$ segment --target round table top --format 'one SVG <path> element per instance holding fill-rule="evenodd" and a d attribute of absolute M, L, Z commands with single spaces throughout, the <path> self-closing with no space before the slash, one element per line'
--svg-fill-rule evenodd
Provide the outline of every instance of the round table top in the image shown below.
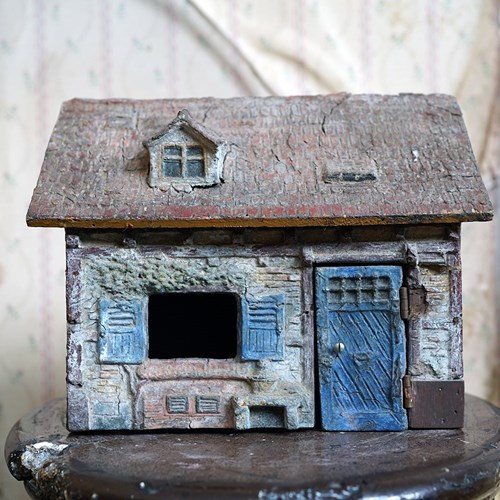
<path fill-rule="evenodd" d="M 500 488 L 500 409 L 478 398 L 466 396 L 465 428 L 461 430 L 412 430 L 401 432 L 326 432 L 315 430 L 283 431 L 184 431 L 69 433 L 65 427 L 65 400 L 54 400 L 24 417 L 13 427 L 6 442 L 5 455 L 11 472 L 17 479 L 25 481 L 26 489 L 35 498 L 149 499 L 154 498 L 244 498 L 288 499 L 331 498 L 340 499 L 394 496 L 413 498 L 493 498 L 496 488 Z"/>

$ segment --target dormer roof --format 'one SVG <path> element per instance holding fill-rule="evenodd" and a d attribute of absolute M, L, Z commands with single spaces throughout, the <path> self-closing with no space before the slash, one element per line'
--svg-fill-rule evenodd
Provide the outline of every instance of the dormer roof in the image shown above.
<path fill-rule="evenodd" d="M 74 100 L 64 103 L 48 146 L 38 183 L 27 216 L 29 226 L 124 228 L 128 227 L 293 226 L 427 223 L 490 220 L 493 210 L 479 173 L 458 104 L 454 98 L 446 95 L 360 95 L 336 94 L 327 96 L 165 100 Z M 213 152 L 221 151 L 215 182 L 189 184 L 173 179 L 155 186 L 150 177 L 151 150 L 167 141 L 174 130 L 180 130 Z M 166 162 L 175 159 L 176 155 L 167 151 Z"/>
<path fill-rule="evenodd" d="M 142 143 L 145 147 L 150 148 L 156 144 L 162 142 L 169 133 L 177 128 L 183 128 L 202 140 L 209 142 L 215 147 L 223 143 L 224 142 L 214 131 L 210 130 L 201 123 L 193 119 L 188 109 L 182 109 L 177 114 L 176 118 L 172 121 L 163 129 L 152 137 Z"/>
<path fill-rule="evenodd" d="M 188 192 L 195 187 L 209 187 L 219 184 L 222 180 L 222 169 L 225 156 L 227 152 L 227 144 L 212 131 L 195 121 L 187 109 L 178 112 L 177 117 L 162 131 L 143 143 L 149 153 L 149 166 L 148 183 L 150 187 L 165 190 L 172 188 Z"/>

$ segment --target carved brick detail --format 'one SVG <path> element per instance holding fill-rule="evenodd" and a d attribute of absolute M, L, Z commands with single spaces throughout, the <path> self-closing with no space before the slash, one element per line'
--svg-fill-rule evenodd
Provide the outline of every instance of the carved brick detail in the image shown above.
<path fill-rule="evenodd" d="M 196 413 L 209 413 L 213 414 L 216 413 L 220 413 L 220 397 L 216 396 L 196 396 Z"/>
<path fill-rule="evenodd" d="M 167 411 L 170 413 L 188 413 L 189 409 L 189 400 L 187 396 L 168 396 L 166 400 L 167 406 Z"/>

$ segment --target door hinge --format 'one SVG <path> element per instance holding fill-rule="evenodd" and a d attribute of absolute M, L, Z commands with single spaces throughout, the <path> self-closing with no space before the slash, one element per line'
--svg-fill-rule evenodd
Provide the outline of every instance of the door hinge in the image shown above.
<path fill-rule="evenodd" d="M 411 379 L 409 375 L 405 375 L 403 378 L 403 406 L 405 409 L 409 409 L 413 408 L 413 395 Z"/>
<path fill-rule="evenodd" d="M 404 287 L 401 287 L 399 291 L 400 307 L 400 314 L 402 319 L 405 320 L 409 319 L 409 297 L 408 288 L 403 286 Z"/>
<path fill-rule="evenodd" d="M 408 320 L 411 314 L 413 316 L 417 316 L 424 313 L 426 309 L 426 296 L 425 289 L 422 287 L 409 288 L 404 286 L 399 289 L 400 307 L 400 312 L 402 320 Z"/>

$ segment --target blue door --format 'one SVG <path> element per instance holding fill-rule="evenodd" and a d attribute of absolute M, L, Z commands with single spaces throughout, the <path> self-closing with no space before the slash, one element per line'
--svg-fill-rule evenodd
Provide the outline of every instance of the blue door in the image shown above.
<path fill-rule="evenodd" d="M 402 282 L 402 268 L 395 266 L 350 266 L 316 268 L 316 313 L 318 366 L 322 427 L 326 430 L 402 430 L 407 428 L 407 417 L 402 398 L 402 378 L 405 372 L 405 344 L 404 323 L 400 315 L 399 292 Z"/>

